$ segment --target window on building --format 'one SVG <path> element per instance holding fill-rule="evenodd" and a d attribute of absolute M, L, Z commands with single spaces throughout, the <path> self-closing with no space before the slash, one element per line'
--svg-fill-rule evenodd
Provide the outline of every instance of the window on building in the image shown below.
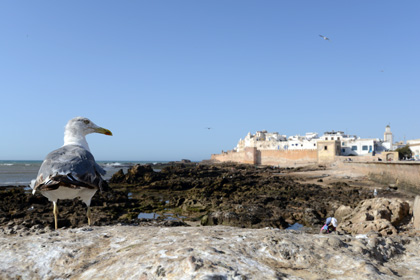
<path fill-rule="evenodd" d="M 350 148 L 354 151 L 357 151 L 357 146 L 353 146 Z"/>
<path fill-rule="evenodd" d="M 342 146 L 345 146 L 345 142 L 342 142 Z"/>
<path fill-rule="evenodd" d="M 342 150 L 342 153 L 346 152 L 345 151 L 344 147 Z"/>
<path fill-rule="evenodd" d="M 328 146 L 324 146 L 324 150 L 328 150 Z"/>
<path fill-rule="evenodd" d="M 337 140 L 340 140 L 340 137 L 337 137 Z"/>
<path fill-rule="evenodd" d="M 368 146 L 367 145 L 363 145 L 362 148 L 363 151 L 367 151 L 368 150 Z"/>
<path fill-rule="evenodd" d="M 315 146 L 316 146 L 316 143 L 312 144 Z"/>

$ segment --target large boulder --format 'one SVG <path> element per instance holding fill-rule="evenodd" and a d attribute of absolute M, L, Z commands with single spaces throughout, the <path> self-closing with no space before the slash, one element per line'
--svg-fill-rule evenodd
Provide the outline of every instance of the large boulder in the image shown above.
<path fill-rule="evenodd" d="M 397 198 L 375 198 L 361 201 L 358 206 L 347 216 L 343 217 L 343 221 L 339 225 L 339 229 L 345 232 L 353 234 L 364 234 L 373 231 L 383 236 L 397 234 L 397 227 L 408 217 L 410 208 L 409 203 Z"/>
<path fill-rule="evenodd" d="M 335 211 L 335 212 L 334 216 L 340 224 L 344 219 L 345 217 L 351 214 L 353 210 L 350 206 L 342 205 Z"/>

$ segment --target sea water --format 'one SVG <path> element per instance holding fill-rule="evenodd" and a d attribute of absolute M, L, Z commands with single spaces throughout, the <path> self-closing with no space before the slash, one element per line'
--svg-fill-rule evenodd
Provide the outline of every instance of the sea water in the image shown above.
<path fill-rule="evenodd" d="M 0 186 L 13 186 L 24 185 L 26 186 L 30 184 L 31 180 L 36 178 L 40 167 L 43 161 L 12 161 L 0 160 Z M 106 180 L 109 180 L 113 174 L 122 169 L 125 174 L 129 168 L 130 168 L 136 164 L 147 164 L 164 163 L 168 163 L 166 162 L 158 161 L 154 162 L 150 161 L 134 161 L 130 162 L 126 161 L 98 161 L 98 164 L 107 172 L 105 176 L 102 177 Z"/>

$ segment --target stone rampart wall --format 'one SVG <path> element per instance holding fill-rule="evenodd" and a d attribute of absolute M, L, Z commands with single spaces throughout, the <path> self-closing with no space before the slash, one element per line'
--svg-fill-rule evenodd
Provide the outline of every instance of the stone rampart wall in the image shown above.
<path fill-rule="evenodd" d="M 258 153 L 257 164 L 266 165 L 277 165 L 286 166 L 284 165 L 290 166 L 304 164 L 308 164 L 317 163 L 317 150 L 259 150 Z"/>
<path fill-rule="evenodd" d="M 245 151 L 237 152 L 233 151 L 229 151 L 227 152 L 223 152 L 220 154 L 212 154 L 211 156 L 211 160 L 217 161 L 220 162 L 231 162 L 244 163 L 245 155 Z"/>
<path fill-rule="evenodd" d="M 414 162 L 337 162 L 339 168 L 354 171 L 352 172 L 363 174 L 368 176 L 372 179 L 379 182 L 387 184 L 394 184 L 399 187 L 409 190 L 420 195 L 420 163 Z"/>
<path fill-rule="evenodd" d="M 232 162 L 253 164 L 266 165 L 275 165 L 288 166 L 301 165 L 312 164 L 317 163 L 317 150 L 258 150 L 254 148 L 246 148 L 245 151 L 237 152 L 232 151 L 226 152 L 219 154 L 214 154 L 211 156 L 211 160 L 222 162 Z"/>

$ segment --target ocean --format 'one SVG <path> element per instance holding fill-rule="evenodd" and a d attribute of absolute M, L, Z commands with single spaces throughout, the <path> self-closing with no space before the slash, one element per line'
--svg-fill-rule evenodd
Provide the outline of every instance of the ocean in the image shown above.
<path fill-rule="evenodd" d="M 14 161 L 0 160 L 0 186 L 8 186 L 29 185 L 32 179 L 35 179 L 38 173 L 38 171 L 43 161 Z M 132 162 L 124 161 L 97 161 L 99 165 L 107 171 L 106 176 L 105 174 L 104 179 L 109 180 L 115 172 L 116 172 L 122 168 L 125 174 L 128 169 L 136 164 L 145 164 L 164 163 L 168 163 L 164 161 L 158 161 L 154 162 L 150 161 L 130 161 Z"/>

